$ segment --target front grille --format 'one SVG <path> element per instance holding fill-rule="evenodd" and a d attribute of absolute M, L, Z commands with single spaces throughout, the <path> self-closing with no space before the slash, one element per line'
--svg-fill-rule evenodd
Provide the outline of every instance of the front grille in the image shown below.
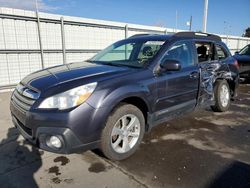
<path fill-rule="evenodd" d="M 18 126 L 30 136 L 32 136 L 32 129 L 29 128 L 25 126 L 15 117 L 12 118 L 15 118 L 17 124 L 15 125 Z"/>
<path fill-rule="evenodd" d="M 12 98 L 12 100 L 15 104 L 16 105 L 22 109 L 24 111 L 29 111 L 33 104 L 34 104 L 35 100 L 23 95 L 22 92 L 21 92 L 16 89 L 13 93 Z M 32 92 L 34 91 L 29 90 Z M 34 93 L 36 93 L 35 91 Z"/>

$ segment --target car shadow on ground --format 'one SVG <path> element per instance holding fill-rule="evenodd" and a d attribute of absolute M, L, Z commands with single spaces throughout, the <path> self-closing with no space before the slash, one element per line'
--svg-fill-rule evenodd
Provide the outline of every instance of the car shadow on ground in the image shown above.
<path fill-rule="evenodd" d="M 34 175 L 42 165 L 41 154 L 37 148 L 32 146 L 24 140 L 19 138 L 19 134 L 16 128 L 9 128 L 7 133 L 7 137 L 1 141 L 0 146 L 0 185 L 1 188 L 24 187 L 30 187 L 34 188 L 38 187 L 38 186 L 34 178 Z M 33 166 L 27 166 L 31 164 Z"/>
<path fill-rule="evenodd" d="M 211 181 L 211 183 L 206 187 L 211 188 L 243 188 L 250 187 L 250 165 L 242 162 L 236 161 L 231 164 L 219 174 L 218 175 L 217 174 L 215 179 Z"/>

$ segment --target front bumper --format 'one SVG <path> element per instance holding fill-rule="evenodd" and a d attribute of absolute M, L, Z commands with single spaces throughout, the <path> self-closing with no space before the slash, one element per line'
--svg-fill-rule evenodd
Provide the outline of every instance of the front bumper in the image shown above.
<path fill-rule="evenodd" d="M 86 103 L 68 112 L 48 112 L 32 110 L 28 111 L 24 111 L 17 105 L 11 100 L 10 107 L 13 122 L 15 126 L 19 131 L 22 136 L 29 141 L 34 145 L 40 148 L 51 152 L 68 154 L 74 152 L 90 150 L 98 147 L 103 123 L 105 118 L 99 115 L 100 114 L 106 115 L 105 114 L 106 109 L 95 109 L 90 106 Z M 49 147 L 46 143 L 47 138 L 51 136 L 55 136 L 59 137 L 62 143 L 62 147 L 59 149 Z"/>

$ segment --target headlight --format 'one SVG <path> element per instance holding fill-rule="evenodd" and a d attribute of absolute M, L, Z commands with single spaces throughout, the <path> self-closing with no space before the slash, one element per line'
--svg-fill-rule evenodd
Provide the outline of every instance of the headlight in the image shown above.
<path fill-rule="evenodd" d="M 62 110 L 65 109 L 71 108 L 79 105 L 86 101 L 90 96 L 93 92 L 97 84 L 95 81 L 94 83 L 92 83 L 77 87 L 67 91 L 53 96 L 46 99 L 40 104 L 38 108 L 43 109 L 50 109 L 54 108 Z"/>

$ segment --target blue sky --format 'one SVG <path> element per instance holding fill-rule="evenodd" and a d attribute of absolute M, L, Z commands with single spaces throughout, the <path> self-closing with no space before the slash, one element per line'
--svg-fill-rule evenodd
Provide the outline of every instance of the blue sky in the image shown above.
<path fill-rule="evenodd" d="M 40 8 L 44 11 L 54 13 L 91 18 L 125 22 L 149 25 L 163 25 L 164 27 L 175 28 L 175 19 L 176 11 L 178 11 L 178 29 L 187 29 L 186 23 L 192 14 L 193 18 L 193 31 L 202 30 L 202 23 L 204 4 L 204 0 L 141 0 L 72 0 L 38 0 Z M 223 34 L 228 33 L 232 35 L 242 35 L 245 29 L 250 26 L 250 0 L 209 0 L 207 32 L 211 32 Z M 20 6 L 25 4 L 31 4 L 36 0 L 0 0 L 0 5 L 8 6 L 8 3 L 12 2 L 12 7 L 15 3 Z M 27 7 L 27 9 L 31 9 L 32 7 Z M 7 5 L 3 4 L 4 1 Z M 23 3 L 18 3 L 19 1 Z"/>

